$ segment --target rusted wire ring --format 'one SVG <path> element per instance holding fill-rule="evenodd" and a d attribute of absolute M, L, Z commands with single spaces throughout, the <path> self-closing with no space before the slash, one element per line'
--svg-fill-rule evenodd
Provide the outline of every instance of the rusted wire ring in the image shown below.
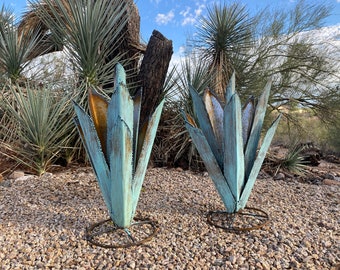
<path fill-rule="evenodd" d="M 229 213 L 225 211 L 210 211 L 207 215 L 207 222 L 211 225 L 215 226 L 215 227 L 223 229 L 227 231 L 234 232 L 242 232 L 249 231 L 262 228 L 264 226 L 269 223 L 269 215 L 261 209 L 249 207 L 247 207 L 243 209 L 256 211 L 261 213 L 263 215 L 257 214 L 242 213 L 242 209 L 238 212 L 234 213 Z M 237 215 L 250 216 L 256 217 L 260 220 L 263 220 L 263 222 L 257 225 L 243 228 L 244 227 L 233 227 L 235 226 L 228 227 L 222 226 L 213 222 L 212 219 L 212 215 L 214 214 L 225 214 L 228 216 L 232 217 Z M 231 222 L 232 224 L 232 219 Z"/>
<path fill-rule="evenodd" d="M 150 224 L 153 229 L 152 233 L 150 235 L 143 239 L 139 241 L 129 243 L 120 245 L 113 245 L 103 244 L 93 239 L 96 236 L 100 235 L 100 233 L 96 234 L 92 234 L 92 231 L 97 227 L 107 222 L 113 222 L 111 219 L 107 219 L 99 222 L 92 225 L 86 230 L 85 235 L 87 241 L 94 245 L 105 248 L 128 248 L 134 246 L 138 246 L 143 244 L 149 241 L 158 233 L 159 229 L 157 222 L 146 219 L 134 218 L 138 222 L 132 223 L 130 227 L 142 224 Z M 118 227 L 114 229 L 111 231 L 113 232 L 117 230 L 124 230 L 124 228 L 118 228 Z M 102 232 L 105 233 L 107 232 Z"/>

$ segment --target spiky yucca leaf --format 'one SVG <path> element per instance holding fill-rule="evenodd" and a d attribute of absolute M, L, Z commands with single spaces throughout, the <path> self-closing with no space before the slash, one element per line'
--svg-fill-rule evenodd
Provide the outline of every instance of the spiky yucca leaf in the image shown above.
<path fill-rule="evenodd" d="M 14 82 L 22 75 L 22 72 L 27 65 L 29 64 L 28 57 L 35 48 L 38 41 L 38 37 L 37 33 L 33 31 L 29 31 L 27 36 L 25 37 L 21 34 L 19 34 L 17 27 L 13 19 L 10 18 L 15 16 L 3 7 L 0 11 L 0 69 L 6 77 L 10 79 Z"/>
<path fill-rule="evenodd" d="M 5 100 L 5 110 L 11 117 L 12 125 L 9 127 L 14 129 L 11 136 L 6 137 L 2 144 L 12 153 L 11 157 L 33 169 L 39 175 L 45 173 L 51 165 L 53 161 L 64 148 L 69 146 L 68 143 L 72 136 L 74 128 L 72 121 L 72 109 L 69 96 L 59 96 L 54 92 L 47 88 L 37 89 L 32 88 L 27 84 L 25 89 L 20 88 L 19 86 L 9 85 L 8 89 L 13 97 L 13 103 L 9 100 Z"/>
<path fill-rule="evenodd" d="M 126 4 L 122 1 L 112 1 L 108 0 L 96 1 L 51 0 L 44 0 L 43 4 L 35 0 L 33 6 L 38 15 L 54 34 L 55 38 L 59 38 L 58 43 L 63 44 L 71 58 L 82 80 L 91 85 L 95 86 L 112 83 L 115 65 L 121 59 L 122 55 L 117 55 L 113 56 L 112 54 L 120 45 L 122 41 L 122 32 L 127 22 Z"/>

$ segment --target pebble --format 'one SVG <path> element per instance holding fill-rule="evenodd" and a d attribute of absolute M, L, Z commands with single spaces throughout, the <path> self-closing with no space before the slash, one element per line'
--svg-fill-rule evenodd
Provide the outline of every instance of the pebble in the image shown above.
<path fill-rule="evenodd" d="M 334 237 L 339 230 L 338 215 L 338 200 L 339 186 L 317 185 L 308 184 L 297 181 L 275 181 L 269 177 L 257 180 L 247 206 L 263 209 L 270 217 L 270 223 L 261 229 L 243 233 L 229 233 L 208 224 L 205 215 L 211 210 L 224 210 L 223 205 L 210 178 L 204 175 L 175 169 L 155 168 L 148 169 L 137 209 L 137 215 L 149 217 L 158 222 L 160 230 L 151 241 L 137 247 L 114 249 L 107 249 L 95 246 L 85 240 L 85 231 L 91 224 L 107 218 L 107 210 L 91 168 L 78 168 L 80 169 L 40 177 L 32 176 L 24 181 L 12 181 L 9 187 L 0 186 L 0 264 L 3 269 L 43 269 L 47 267 L 54 269 L 264 269 L 332 269 L 337 262 L 339 252 Z"/>
<path fill-rule="evenodd" d="M 340 187 L 340 181 L 329 179 L 324 179 L 323 182 L 324 185 L 339 185 Z"/>
<path fill-rule="evenodd" d="M 277 173 L 273 178 L 275 180 L 284 180 L 285 178 L 285 174 L 280 172 L 281 173 Z"/>
<path fill-rule="evenodd" d="M 25 174 L 23 171 L 14 171 L 7 177 L 10 179 L 17 179 L 26 175 Z"/>

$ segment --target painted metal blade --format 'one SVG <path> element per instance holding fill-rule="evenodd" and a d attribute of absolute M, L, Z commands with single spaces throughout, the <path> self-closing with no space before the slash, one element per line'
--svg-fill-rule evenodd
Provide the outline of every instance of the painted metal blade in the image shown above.
<path fill-rule="evenodd" d="M 143 135 L 144 139 L 139 158 L 138 158 L 136 170 L 134 176 L 133 183 L 132 212 L 132 217 L 134 216 L 137 206 L 139 197 L 142 187 L 143 182 L 149 161 L 153 145 L 154 140 L 156 136 L 158 125 L 160 120 L 163 107 L 164 103 L 163 99 L 157 107 L 155 111 L 148 122 L 147 128 L 145 134 Z"/>
<path fill-rule="evenodd" d="M 89 89 L 88 94 L 88 96 L 89 108 L 92 120 L 94 124 L 101 144 L 105 156 L 107 159 L 106 150 L 106 146 L 107 116 L 108 100 L 103 96 L 93 89 Z"/>
<path fill-rule="evenodd" d="M 224 116 L 224 132 L 225 136 L 224 143 L 224 175 L 227 180 L 232 193 L 237 202 L 240 197 L 241 191 L 244 181 L 244 164 L 243 141 L 242 136 L 241 103 L 239 98 L 237 94 L 234 94 L 229 100 L 229 101 L 225 107 Z"/>
<path fill-rule="evenodd" d="M 205 165 L 209 173 L 209 175 L 214 183 L 217 190 L 225 206 L 228 213 L 233 213 L 236 208 L 236 199 L 232 193 L 227 181 L 224 176 L 208 142 L 205 137 L 203 133 L 200 129 L 194 127 L 186 120 L 186 127 Z M 186 116 L 184 113 L 184 119 Z"/>
<path fill-rule="evenodd" d="M 119 64 L 116 65 L 115 84 L 115 89 L 108 107 L 107 120 L 107 153 L 109 158 L 111 189 L 112 208 L 114 209 L 114 217 L 113 219 L 117 226 L 122 227 L 128 227 L 131 223 L 132 200 L 131 190 L 132 192 L 132 176 L 133 160 L 132 156 L 133 146 L 133 130 L 134 104 L 132 99 L 126 86 L 126 75 L 123 67 Z"/>
<path fill-rule="evenodd" d="M 201 98 L 195 89 L 191 86 L 189 86 L 189 89 L 193 102 L 194 111 L 197 117 L 198 122 L 199 126 L 207 140 L 214 155 L 222 171 L 223 165 L 223 163 L 222 148 L 218 146 L 217 140 L 216 140 L 210 120 L 204 104 Z"/>
<path fill-rule="evenodd" d="M 124 120 L 119 117 L 114 121 L 115 125 L 113 128 L 115 132 L 115 139 L 111 140 L 108 140 L 109 144 L 108 147 L 112 150 L 108 152 L 109 156 L 110 164 L 111 196 L 113 213 L 113 219 L 116 225 L 122 228 L 129 227 L 132 221 L 131 215 L 132 211 L 132 150 L 133 146 L 132 139 L 133 134 Z"/>
<path fill-rule="evenodd" d="M 225 96 L 225 100 L 226 104 L 227 104 L 232 96 L 236 93 L 235 80 L 235 73 L 234 71 L 227 86 Z"/>
<path fill-rule="evenodd" d="M 113 212 L 110 194 L 110 174 L 108 166 L 104 155 L 102 151 L 99 139 L 96 132 L 95 126 L 90 118 L 85 112 L 78 104 L 74 102 L 74 106 L 77 117 L 75 121 L 80 134 L 81 134 L 82 140 L 90 160 L 92 166 L 96 175 L 105 203 L 109 210 L 110 216 L 112 216 Z"/>
<path fill-rule="evenodd" d="M 255 108 L 254 101 L 254 97 L 250 97 L 244 107 L 242 111 L 242 128 L 243 146 L 244 150 L 245 150 L 248 140 L 252 126 L 253 120 L 254 120 Z"/>
<path fill-rule="evenodd" d="M 140 119 L 141 104 L 142 98 L 142 89 L 140 88 L 137 92 L 133 99 L 133 174 L 134 174 L 136 169 L 138 157 L 140 157 L 137 155 L 138 143 L 138 138 Z"/>
<path fill-rule="evenodd" d="M 256 159 L 255 160 L 254 164 L 251 169 L 248 180 L 247 181 L 243 190 L 242 193 L 239 203 L 237 207 L 237 210 L 242 209 L 245 207 L 248 200 L 257 177 L 270 145 L 273 138 L 281 117 L 281 115 L 279 115 L 268 130 L 263 140 L 263 142 L 260 148 Z"/>
<path fill-rule="evenodd" d="M 223 109 L 219 101 L 218 100 L 209 89 L 206 89 L 204 93 L 203 99 L 204 101 L 205 107 L 209 117 L 218 145 L 220 149 L 223 149 L 222 143 L 223 139 Z"/>
<path fill-rule="evenodd" d="M 264 91 L 261 96 L 257 104 L 251 131 L 246 148 L 245 153 L 245 166 L 246 176 L 245 174 L 246 179 L 249 178 L 249 175 L 256 157 L 256 153 L 260 138 L 264 119 L 268 101 L 270 92 L 271 84 L 270 80 L 266 85 Z"/>

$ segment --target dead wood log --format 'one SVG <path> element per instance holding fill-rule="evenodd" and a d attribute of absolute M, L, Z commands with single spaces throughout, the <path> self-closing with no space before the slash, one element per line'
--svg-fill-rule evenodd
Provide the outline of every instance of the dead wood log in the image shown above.
<path fill-rule="evenodd" d="M 140 71 L 138 75 L 138 80 L 141 85 L 143 93 L 141 111 L 141 123 L 144 123 L 155 109 L 159 103 L 163 96 L 163 86 L 165 81 L 171 58 L 173 51 L 172 41 L 164 37 L 161 33 L 156 30 L 154 30 L 147 46 L 145 54 L 143 59 L 141 65 Z"/>

